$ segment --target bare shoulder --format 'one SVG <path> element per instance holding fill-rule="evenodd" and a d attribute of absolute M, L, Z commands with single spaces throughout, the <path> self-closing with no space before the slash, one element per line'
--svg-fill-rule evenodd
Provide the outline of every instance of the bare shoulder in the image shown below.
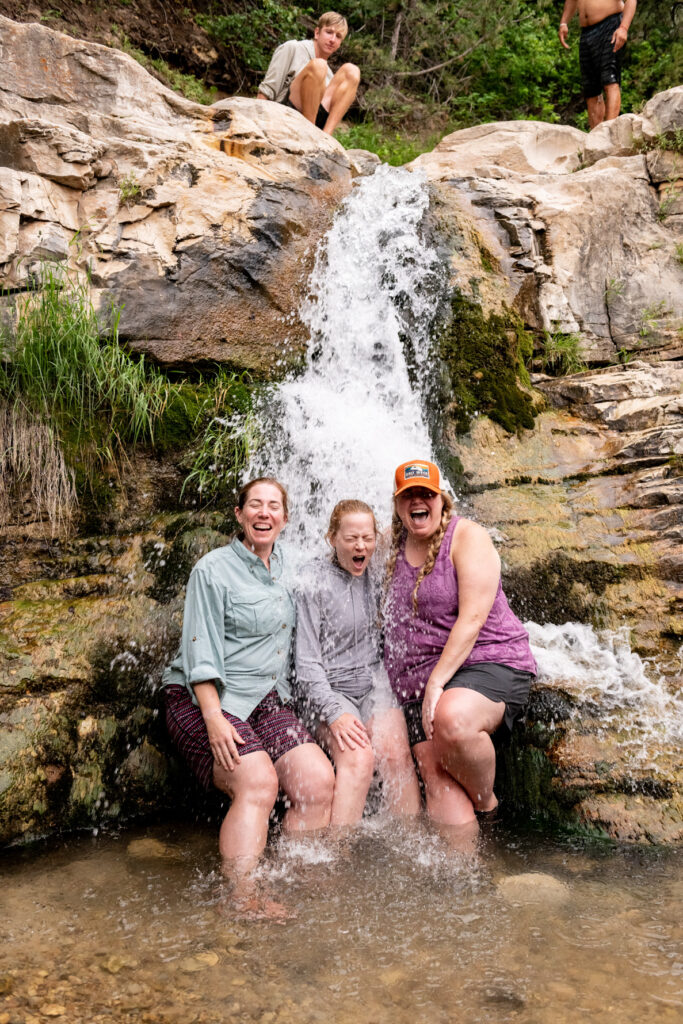
<path fill-rule="evenodd" d="M 485 559 L 499 562 L 498 556 L 488 531 L 481 525 L 471 520 L 465 519 L 460 519 L 454 531 L 451 546 L 450 555 L 454 565 L 475 559 Z"/>

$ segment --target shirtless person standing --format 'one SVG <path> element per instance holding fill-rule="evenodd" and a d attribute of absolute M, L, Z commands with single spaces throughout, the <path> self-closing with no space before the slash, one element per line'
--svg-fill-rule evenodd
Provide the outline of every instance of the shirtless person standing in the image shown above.
<path fill-rule="evenodd" d="M 332 134 L 353 101 L 360 81 L 360 71 L 356 65 L 345 62 L 334 75 L 326 62 L 340 47 L 348 31 L 347 19 L 335 12 L 328 12 L 319 17 L 313 40 L 290 40 L 280 45 L 275 51 L 263 81 L 259 86 L 258 98 L 283 103 L 298 110 L 308 120 L 327 133 Z"/>
<path fill-rule="evenodd" d="M 586 100 L 590 129 L 594 128 L 604 120 L 611 120 L 619 116 L 621 100 L 620 86 L 622 61 L 629 28 L 635 13 L 637 0 L 565 0 L 562 18 L 558 31 L 560 42 L 567 50 L 568 23 L 578 10 L 581 32 L 579 48 L 580 67 L 583 91 Z"/>

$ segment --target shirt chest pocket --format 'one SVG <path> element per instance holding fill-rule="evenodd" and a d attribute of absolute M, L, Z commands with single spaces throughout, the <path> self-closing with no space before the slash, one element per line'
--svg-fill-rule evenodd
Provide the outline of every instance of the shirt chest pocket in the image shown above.
<path fill-rule="evenodd" d="M 226 612 L 226 626 L 228 632 L 233 632 L 235 636 L 243 638 L 250 637 L 259 637 L 271 635 L 287 621 L 289 612 L 285 598 L 279 594 L 275 594 L 271 597 L 262 595 L 231 597 Z"/>

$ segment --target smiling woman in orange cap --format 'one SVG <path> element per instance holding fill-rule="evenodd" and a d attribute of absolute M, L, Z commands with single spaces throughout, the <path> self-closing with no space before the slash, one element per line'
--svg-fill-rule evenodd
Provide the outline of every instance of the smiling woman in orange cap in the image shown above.
<path fill-rule="evenodd" d="M 437 822 L 459 826 L 496 812 L 498 802 L 494 792 L 495 754 L 491 736 L 501 725 L 510 728 L 524 708 L 536 668 L 526 631 L 509 606 L 501 587 L 500 559 L 485 528 L 453 513 L 453 500 L 441 488 L 438 468 L 429 461 L 417 459 L 402 464 L 395 472 L 394 510 L 385 617 L 385 659 L 389 677 L 405 716 L 411 744 L 425 788 L 428 813 Z"/>

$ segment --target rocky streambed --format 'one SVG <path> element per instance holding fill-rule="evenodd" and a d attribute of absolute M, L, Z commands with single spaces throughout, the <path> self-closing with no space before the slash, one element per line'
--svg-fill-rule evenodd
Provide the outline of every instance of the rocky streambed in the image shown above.
<path fill-rule="evenodd" d="M 681 358 L 683 210 L 674 133 L 683 127 L 683 87 L 653 98 L 640 115 L 628 115 L 591 133 L 529 122 L 481 126 L 451 135 L 412 166 L 427 177 L 431 198 L 428 230 L 439 240 L 451 292 L 475 311 L 482 327 L 456 375 L 453 352 L 463 352 L 462 307 L 444 320 L 451 355 L 433 366 L 443 383 L 436 411 L 444 458 L 457 472 L 462 505 L 494 531 L 503 558 L 506 587 L 519 614 L 546 629 L 572 622 L 610 631 L 647 662 L 625 661 L 621 680 L 639 673 L 656 686 L 667 715 L 680 718 L 683 565 L 681 561 L 683 425 Z M 33 26 L 0 19 L 0 273 L 5 321 L 44 260 L 90 275 L 93 297 L 103 312 L 112 301 L 121 307 L 121 340 L 168 368 L 182 371 L 216 361 L 276 379 L 301 358 L 306 338 L 299 312 L 315 248 L 356 175 L 376 166 L 370 155 L 350 154 L 286 108 L 236 97 L 205 108 L 172 94 L 123 53 Z M 179 791 L 193 807 L 198 795 L 179 778 L 158 720 L 153 687 L 177 639 L 185 578 L 196 558 L 229 537 L 233 525 L 223 512 L 198 512 L 181 499 L 182 472 L 172 454 L 133 453 L 111 484 L 115 496 L 106 515 L 84 518 L 73 536 L 55 534 L 24 505 L 0 531 L 0 836 L 5 843 L 177 806 Z M 627 841 L 676 844 L 682 833 L 681 775 L 675 744 L 640 721 L 655 698 L 641 682 L 606 707 L 589 676 L 554 673 L 538 678 L 528 718 L 501 761 L 508 802 L 521 814 Z M 512 389 L 487 396 L 487 415 L 471 415 L 465 431 L 459 377 L 476 400 L 486 380 L 488 349 L 475 354 L 484 331 L 514 377 L 514 400 L 527 411 L 512 425 Z M 551 377 L 546 353 L 568 348 L 585 369 Z M 523 338 L 532 378 L 519 366 Z M 646 755 L 633 752 L 646 735 Z"/>

